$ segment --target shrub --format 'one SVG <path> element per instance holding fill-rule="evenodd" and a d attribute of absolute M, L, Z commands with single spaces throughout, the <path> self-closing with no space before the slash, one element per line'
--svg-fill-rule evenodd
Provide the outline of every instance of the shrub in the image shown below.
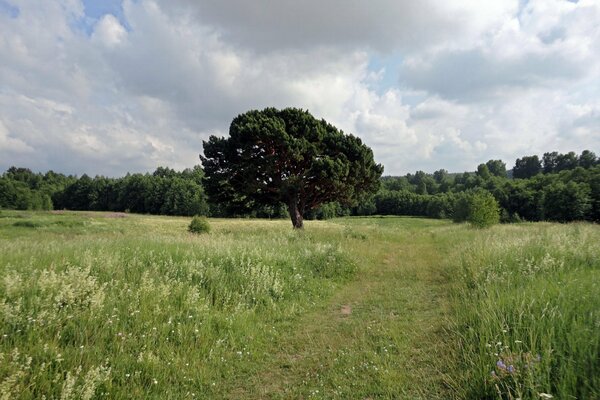
<path fill-rule="evenodd" d="M 210 226 L 207 218 L 202 216 L 194 216 L 188 228 L 189 232 L 198 234 L 203 233 L 208 233 L 210 230 Z"/>
<path fill-rule="evenodd" d="M 454 222 L 462 222 L 466 221 L 479 228 L 484 228 L 500 222 L 500 215 L 499 206 L 496 200 L 492 194 L 486 191 L 479 191 L 464 194 L 456 200 L 453 218 Z"/>
<path fill-rule="evenodd" d="M 471 199 L 469 216 L 467 220 L 476 227 L 484 228 L 498 223 L 500 218 L 499 207 L 498 203 L 491 193 L 487 192 L 477 192 Z"/>

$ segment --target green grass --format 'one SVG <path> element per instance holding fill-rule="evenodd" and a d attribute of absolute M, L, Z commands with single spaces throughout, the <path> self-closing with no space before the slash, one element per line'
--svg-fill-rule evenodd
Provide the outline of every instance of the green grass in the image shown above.
<path fill-rule="evenodd" d="M 231 398 L 407 399 L 488 398 L 539 398 L 540 393 L 551 393 L 557 398 L 599 398 L 599 302 L 600 230 L 594 225 L 521 224 L 478 230 L 444 221 L 413 218 L 347 218 L 324 222 L 308 221 L 303 232 L 292 231 L 289 221 L 210 219 L 211 233 L 197 236 L 186 231 L 191 219 L 103 213 L 30 213 L 3 211 L 0 220 L 0 398 Z M 514 364 L 515 373 L 509 373 L 495 365 L 500 360 Z"/>
<path fill-rule="evenodd" d="M 545 393 L 560 399 L 576 398 L 583 399 L 600 398 L 600 230 L 597 225 L 581 224 L 560 225 L 539 223 L 501 226 L 487 232 L 461 247 L 462 266 L 459 284 L 455 292 L 456 316 L 453 323 L 461 365 L 464 369 L 457 382 L 458 393 L 464 398 L 538 399 Z"/>

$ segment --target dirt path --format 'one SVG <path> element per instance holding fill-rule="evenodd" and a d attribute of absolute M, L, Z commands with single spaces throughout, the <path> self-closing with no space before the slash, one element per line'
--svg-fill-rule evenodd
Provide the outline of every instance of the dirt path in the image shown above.
<path fill-rule="evenodd" d="M 395 234 L 383 232 L 382 240 L 368 240 L 359 251 L 363 268 L 356 279 L 336 292 L 326 306 L 305 316 L 283 343 L 278 343 L 269 363 L 256 375 L 244 379 L 231 394 L 229 398 L 287 399 L 291 398 L 356 399 L 395 398 L 418 399 L 448 398 L 443 370 L 445 349 L 443 328 L 448 306 L 448 278 L 444 272 L 445 249 L 431 232 L 417 230 Z"/>

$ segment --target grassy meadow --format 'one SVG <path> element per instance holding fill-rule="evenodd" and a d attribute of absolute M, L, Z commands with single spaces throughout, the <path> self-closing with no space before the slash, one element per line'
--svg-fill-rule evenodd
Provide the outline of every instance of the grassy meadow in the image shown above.
<path fill-rule="evenodd" d="M 349 218 L 307 222 L 303 232 L 292 231 L 289 221 L 210 219 L 211 233 L 195 235 L 186 231 L 190 218 L 109 213 L 39 212 L 1 211 L 0 216 L 0 399 L 85 399 L 108 398 L 202 399 L 310 398 L 319 399 L 481 399 L 600 398 L 600 226 L 588 224 L 514 224 L 480 230 L 447 221 L 412 218 Z"/>

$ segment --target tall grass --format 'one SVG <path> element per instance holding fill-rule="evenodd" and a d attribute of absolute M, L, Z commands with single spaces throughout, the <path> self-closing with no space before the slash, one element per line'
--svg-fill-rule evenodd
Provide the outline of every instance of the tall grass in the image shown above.
<path fill-rule="evenodd" d="M 525 224 L 499 227 L 481 235 L 460 249 L 462 273 L 455 295 L 455 320 L 453 324 L 454 333 L 458 336 L 458 353 L 460 358 L 455 385 L 460 398 L 529 399 L 551 398 L 562 399 L 587 399 L 600 398 L 600 231 L 597 226 L 586 224 L 559 225 L 555 224 Z"/>
<path fill-rule="evenodd" d="M 77 398 L 261 398 L 444 398 L 483 399 L 600 398 L 600 229 L 594 224 L 524 224 L 496 226 L 484 231 L 442 221 L 411 218 L 354 218 L 330 222 L 308 221 L 305 232 L 294 232 L 287 221 L 211 220 L 211 233 L 197 236 L 187 231 L 190 219 L 128 215 L 119 219 L 109 213 L 17 213 L 4 210 L 0 219 L 0 399 Z M 447 392 L 441 381 L 447 382 L 453 390 Z"/>
<path fill-rule="evenodd" d="M 275 322 L 292 319 L 330 293 L 341 282 L 352 276 L 356 266 L 344 252 L 342 228 L 324 232 L 315 224 L 316 235 L 293 232 L 286 222 L 220 221 L 214 223 L 216 229 L 208 237 L 187 233 L 188 218 L 129 217 L 118 221 L 90 216 L 55 216 L 41 214 L 31 216 L 30 223 L 15 225 L 10 217 L 2 221 L 0 232 L 11 238 L 0 242 L 0 398 L 156 398 L 190 398 L 215 397 L 237 371 L 252 369 L 255 362 L 270 352 L 271 338 L 276 335 Z M 72 224 L 82 218 L 86 224 Z"/>

